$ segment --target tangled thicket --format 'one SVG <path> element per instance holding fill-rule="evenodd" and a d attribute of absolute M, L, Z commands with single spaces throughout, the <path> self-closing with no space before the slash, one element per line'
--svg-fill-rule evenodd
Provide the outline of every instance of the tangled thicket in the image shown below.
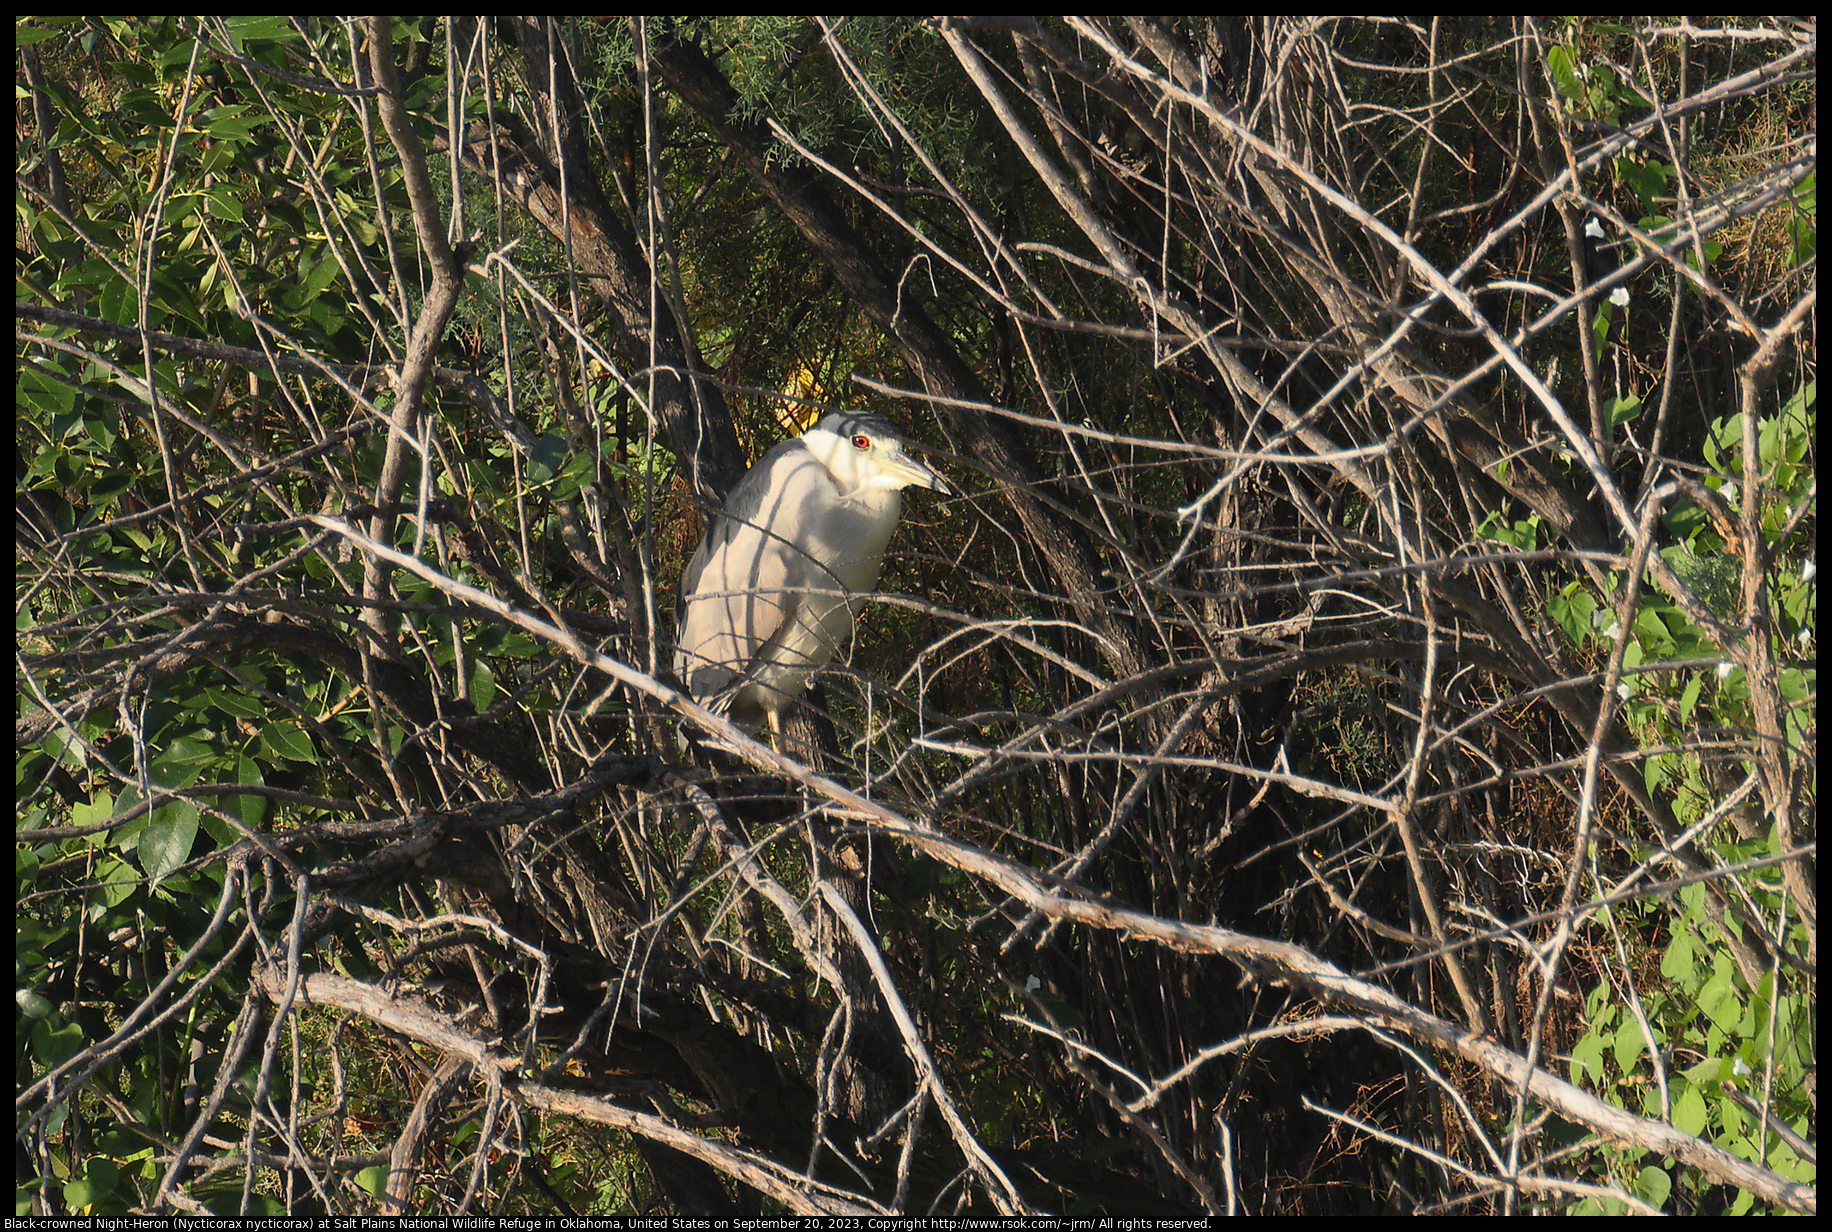
<path fill-rule="evenodd" d="M 19 301 L 19 1169 L 22 1211 L 1257 1212 L 1814 1209 L 1815 23 L 1293 18 L 505 20 L 73 19 L 22 26 Z M 932 441 L 959 499 L 913 498 L 860 637 L 774 749 L 684 700 L 666 674 L 673 589 L 705 508 L 772 442 L 826 405 L 870 404 Z"/>

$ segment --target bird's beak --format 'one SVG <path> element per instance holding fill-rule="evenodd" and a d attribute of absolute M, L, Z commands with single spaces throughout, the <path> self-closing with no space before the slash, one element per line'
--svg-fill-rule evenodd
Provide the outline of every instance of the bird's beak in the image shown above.
<path fill-rule="evenodd" d="M 912 486 L 918 486 L 934 490 L 944 495 L 954 495 L 954 489 L 940 474 L 917 460 L 901 447 L 897 445 L 885 459 L 886 471 Z"/>

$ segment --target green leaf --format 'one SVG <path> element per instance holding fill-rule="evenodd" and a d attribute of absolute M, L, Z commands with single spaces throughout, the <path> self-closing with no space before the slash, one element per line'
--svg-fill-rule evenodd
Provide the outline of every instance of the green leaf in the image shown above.
<path fill-rule="evenodd" d="M 1678 926 L 1674 930 L 1663 955 L 1660 969 L 1663 976 L 1675 982 L 1682 992 L 1687 991 L 1697 983 L 1693 935 L 1688 927 Z"/>
<path fill-rule="evenodd" d="M 1641 1169 L 1631 1187 L 1633 1192 L 1644 1201 L 1655 1207 L 1664 1207 L 1671 1194 L 1672 1183 L 1671 1178 L 1665 1170 L 1654 1166 L 1648 1166 Z"/>
<path fill-rule="evenodd" d="M 1646 1049 L 1646 1036 L 1639 1021 L 1629 1014 L 1624 1014 L 1622 1023 L 1615 1034 L 1612 1052 L 1617 1065 L 1625 1073 L 1634 1069 L 1639 1057 Z"/>
<path fill-rule="evenodd" d="M 117 810 L 114 798 L 105 792 L 72 807 L 70 821 L 73 826 L 87 826 L 99 823 L 114 815 Z"/>
<path fill-rule="evenodd" d="M 1689 674 L 1687 683 L 1682 693 L 1679 706 L 1679 714 L 1682 722 L 1689 722 L 1703 687 L 1705 677 L 1703 673 L 1695 672 Z"/>
<path fill-rule="evenodd" d="M 1642 159 L 1630 154 L 1623 154 L 1616 159 L 1615 167 L 1618 174 L 1636 197 L 1639 209 L 1646 210 L 1667 192 L 1672 173 L 1671 167 L 1657 159 Z"/>
<path fill-rule="evenodd" d="M 91 898 L 88 909 L 91 920 L 99 922 L 108 918 L 137 895 L 141 887 L 141 874 L 119 858 L 109 857 L 97 862 L 96 877 L 99 893 Z"/>
<path fill-rule="evenodd" d="M 1611 397 L 1605 400 L 1603 405 L 1606 421 L 1611 428 L 1616 428 L 1639 417 L 1645 406 L 1639 396 L 1631 394 L 1624 397 Z"/>
<path fill-rule="evenodd" d="M 64 23 L 77 20 L 75 15 L 60 17 L 35 15 L 28 20 L 38 23 L 48 23 L 44 26 L 26 25 L 15 25 L 15 48 L 29 46 L 57 36 L 63 32 L 58 27 Z"/>
<path fill-rule="evenodd" d="M 329 286 L 342 276 L 342 268 L 334 253 L 328 250 L 324 250 L 317 254 L 317 258 L 302 264 L 296 303 L 301 306 L 314 300 Z"/>
<path fill-rule="evenodd" d="M 1593 352 L 1600 358 L 1603 354 L 1609 331 L 1614 305 L 1606 299 L 1597 304 L 1591 327 Z"/>
<path fill-rule="evenodd" d="M 1595 617 L 1598 607 L 1596 599 L 1582 582 L 1572 581 L 1547 601 L 1547 613 L 1564 632 L 1573 645 L 1581 645 L 1588 640 L 1595 626 Z"/>
<path fill-rule="evenodd" d="M 237 195 L 227 186 L 218 186 L 209 193 L 206 204 L 210 215 L 215 219 L 237 222 L 243 221 L 244 215 L 241 203 Z"/>
<path fill-rule="evenodd" d="M 1702 266 L 1707 266 L 1720 258 L 1724 250 L 1720 243 L 1709 238 L 1705 238 L 1683 250 L 1686 263 L 1696 269 L 1702 268 L 1700 259 L 1701 253 L 1703 258 Z"/>
<path fill-rule="evenodd" d="M 1698 1006 L 1724 1032 L 1734 1032 L 1742 1016 L 1742 1006 L 1728 958 L 1720 955 L 1714 963 L 1710 976 L 1697 995 Z"/>
<path fill-rule="evenodd" d="M 1672 1104 L 1672 1123 L 1675 1129 L 1695 1136 L 1703 1132 L 1709 1121 L 1709 1111 L 1697 1085 L 1689 1082 L 1683 1085 Z"/>
<path fill-rule="evenodd" d="M 194 846 L 198 829 L 199 809 L 189 801 L 181 801 L 157 808 L 153 821 L 140 836 L 135 852 L 136 858 L 154 885 L 189 860 Z"/>
<path fill-rule="evenodd" d="M 1603 1061 L 1604 1038 L 1593 1031 L 1584 1037 L 1570 1050 L 1570 1080 L 1573 1084 L 1588 1089 L 1604 1077 Z"/>
<path fill-rule="evenodd" d="M 266 819 L 269 802 L 269 797 L 253 794 L 239 794 L 221 799 L 221 804 L 251 829 L 258 829 Z M 236 770 L 236 781 L 252 785 L 265 785 L 265 777 L 261 762 L 247 754 L 237 757 Z"/>
<path fill-rule="evenodd" d="M 1665 657 L 1671 653 L 1673 640 L 1670 631 L 1657 612 L 1651 605 L 1642 607 L 1635 617 L 1633 630 L 1647 651 L 1659 657 Z"/>
<path fill-rule="evenodd" d="M 20 1012 L 24 1017 L 34 1020 L 46 1020 L 55 1012 L 55 1004 L 31 989 L 19 988 L 16 991 L 16 1002 Z"/>
<path fill-rule="evenodd" d="M 16 847 L 16 886 L 21 894 L 32 885 L 36 878 L 41 864 L 38 852 L 31 847 L 22 845 Z"/>
<path fill-rule="evenodd" d="M 481 713 L 488 710 L 494 700 L 497 690 L 495 674 L 486 663 L 478 662 L 473 668 L 469 684 L 469 695 L 473 705 Z"/>
<path fill-rule="evenodd" d="M 1560 44 L 1555 44 L 1546 50 L 1546 63 L 1556 91 L 1559 95 L 1573 102 L 1581 102 L 1585 96 L 1584 87 L 1577 74 L 1575 55 L 1570 47 Z"/>
<path fill-rule="evenodd" d="M 278 720 L 263 727 L 261 734 L 264 749 L 276 757 L 299 762 L 317 762 L 317 754 L 312 738 L 295 723 L 289 720 Z"/>
<path fill-rule="evenodd" d="M 556 434 L 547 433 L 538 438 L 527 459 L 525 473 L 532 484 L 544 484 L 553 478 L 571 451 L 566 441 Z"/>
<path fill-rule="evenodd" d="M 53 1019 L 45 1019 L 32 1028 L 29 1039 L 32 1052 L 47 1070 L 56 1067 L 77 1054 L 85 1045 L 84 1032 L 78 1024 L 71 1023 L 56 1025 Z"/>
<path fill-rule="evenodd" d="M 224 27 L 237 52 L 244 51 L 248 40 L 278 41 L 285 42 L 297 41 L 298 37 L 288 17 L 280 16 L 257 15 L 229 17 L 224 19 Z"/>

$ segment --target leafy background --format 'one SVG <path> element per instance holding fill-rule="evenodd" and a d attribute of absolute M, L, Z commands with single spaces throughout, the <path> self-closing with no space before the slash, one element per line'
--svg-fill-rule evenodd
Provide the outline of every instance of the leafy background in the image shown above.
<path fill-rule="evenodd" d="M 1816 23 L 1786 20 L 774 18 L 22 18 L 17 25 L 18 1212 L 448 1212 L 1699 1213 L 1811 1210 L 1815 1201 Z M 774 441 L 841 404 L 898 417 L 963 495 L 912 497 L 869 616 L 781 747 L 682 745 L 709 722 L 667 680 L 673 590 L 706 508 Z"/>

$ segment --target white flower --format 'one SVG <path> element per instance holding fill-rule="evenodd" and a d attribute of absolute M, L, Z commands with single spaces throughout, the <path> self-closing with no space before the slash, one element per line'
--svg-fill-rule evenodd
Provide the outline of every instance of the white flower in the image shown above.
<path fill-rule="evenodd" d="M 1719 494 L 1728 503 L 1735 504 L 1738 498 L 1738 488 L 1736 483 L 1734 481 L 1724 483 L 1719 490 Z"/>
<path fill-rule="evenodd" d="M 1715 670 L 1717 675 L 1720 680 L 1726 679 L 1734 669 L 1735 665 L 1730 660 L 1721 660 L 1716 666 Z"/>
<path fill-rule="evenodd" d="M 1607 640 L 1613 641 L 1619 637 L 1623 631 L 1619 621 L 1613 621 L 1604 634 Z"/>
<path fill-rule="evenodd" d="M 1626 307 L 1630 301 L 1630 294 L 1626 287 L 1619 286 L 1609 295 L 1609 301 L 1619 307 Z"/>
<path fill-rule="evenodd" d="M 1632 690 L 1628 681 L 1620 681 L 1616 687 L 1616 691 L 1619 697 L 1625 700 L 1632 698 Z"/>
<path fill-rule="evenodd" d="M 1587 222 L 1583 230 L 1587 237 L 1594 240 L 1601 240 L 1606 237 L 1598 219 L 1593 216 Z"/>
<path fill-rule="evenodd" d="M 1816 574 L 1816 561 L 1813 559 L 1809 559 L 1802 565 L 1801 572 L 1801 580 L 1804 582 L 1811 581 Z"/>
<path fill-rule="evenodd" d="M 1028 993 L 1037 991 L 1042 986 L 1040 981 L 1036 976 L 1032 975 L 1026 978 L 1025 991 Z"/>

